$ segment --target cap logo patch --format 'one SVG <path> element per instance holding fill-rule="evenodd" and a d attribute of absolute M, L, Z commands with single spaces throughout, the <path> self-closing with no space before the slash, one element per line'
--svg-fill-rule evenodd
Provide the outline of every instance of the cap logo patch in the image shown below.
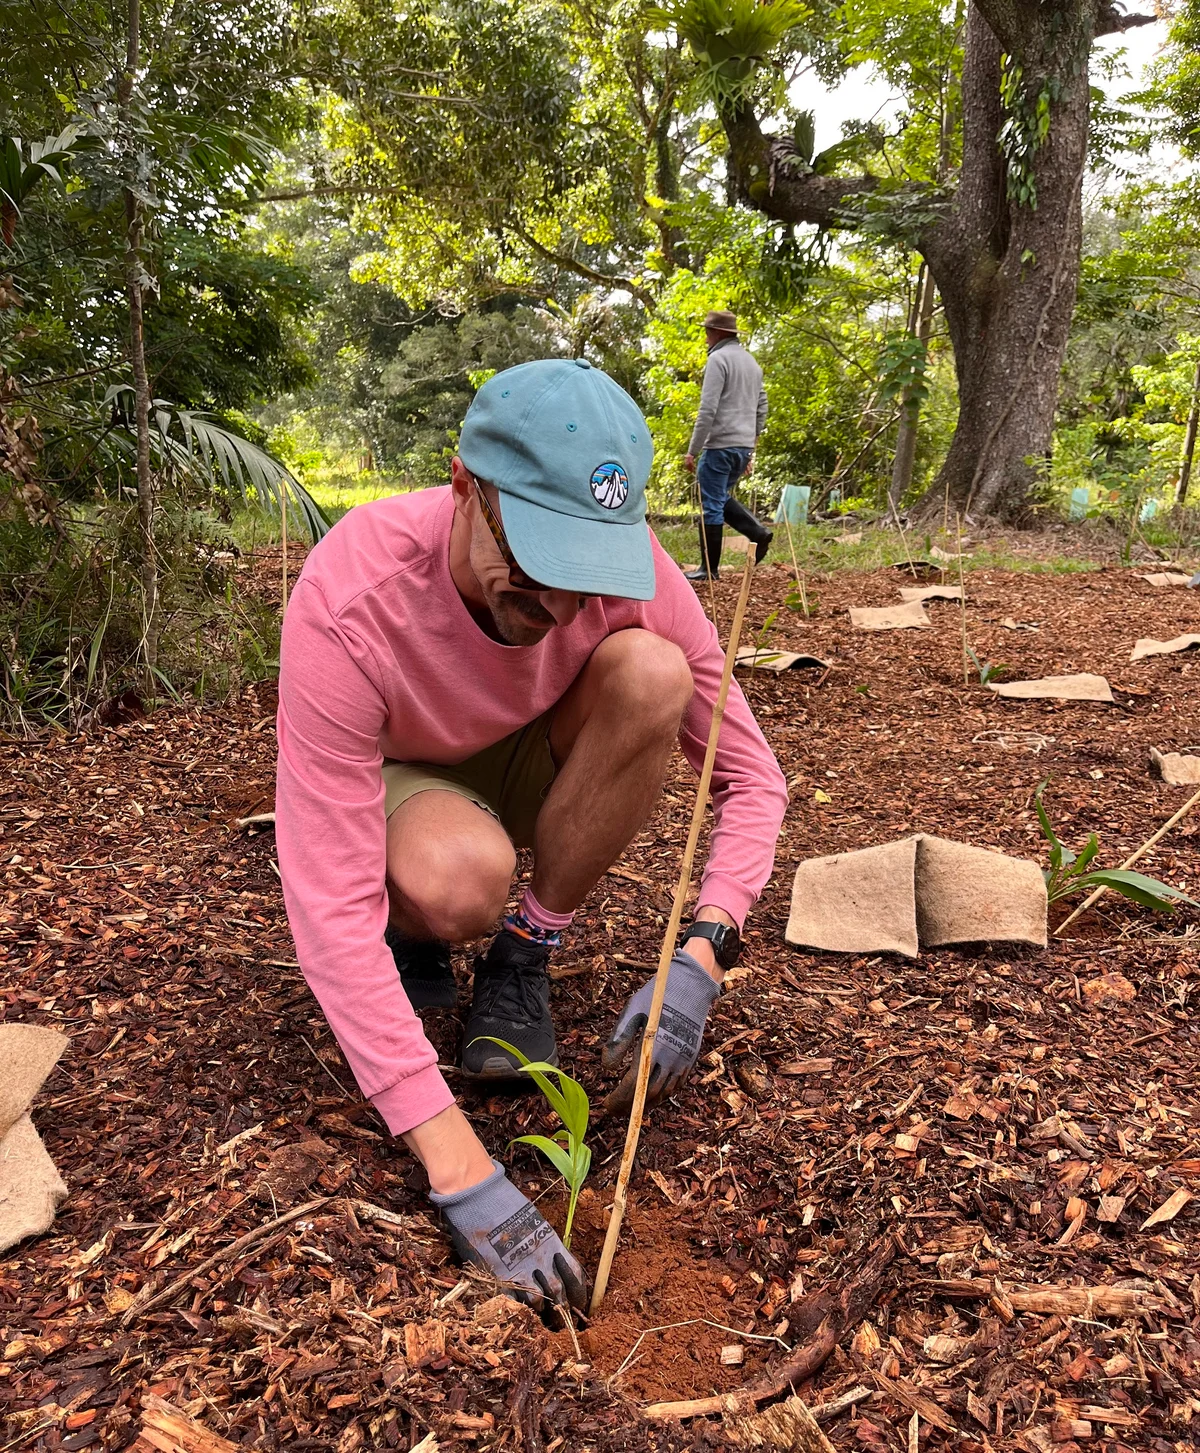
<path fill-rule="evenodd" d="M 604 508 L 612 510 L 618 509 L 627 499 L 629 488 L 628 478 L 624 469 L 616 462 L 607 462 L 595 468 L 590 479 L 590 486 L 593 496 Z"/>

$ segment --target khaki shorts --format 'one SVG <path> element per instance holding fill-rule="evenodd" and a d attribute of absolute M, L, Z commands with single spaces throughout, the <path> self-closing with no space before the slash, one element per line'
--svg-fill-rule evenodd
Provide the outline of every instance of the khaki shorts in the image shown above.
<path fill-rule="evenodd" d="M 549 710 L 523 728 L 458 764 L 451 766 L 384 759 L 381 770 L 385 791 L 385 812 L 389 817 L 401 804 L 422 791 L 439 790 L 457 793 L 497 818 L 516 847 L 532 848 L 536 820 L 557 771 L 548 740 L 553 711 Z"/>

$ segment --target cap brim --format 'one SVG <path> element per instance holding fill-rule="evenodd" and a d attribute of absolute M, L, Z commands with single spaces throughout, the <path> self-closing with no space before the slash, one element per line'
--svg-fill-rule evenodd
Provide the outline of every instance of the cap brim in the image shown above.
<path fill-rule="evenodd" d="M 639 600 L 652 600 L 655 595 L 655 567 L 649 528 L 644 519 L 627 524 L 554 512 L 501 491 L 502 523 L 511 548 L 522 569 L 533 578 L 551 588 Z"/>

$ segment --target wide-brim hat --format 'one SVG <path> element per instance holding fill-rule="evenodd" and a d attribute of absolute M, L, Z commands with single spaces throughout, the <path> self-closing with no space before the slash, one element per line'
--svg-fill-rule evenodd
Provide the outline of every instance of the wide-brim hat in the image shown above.
<path fill-rule="evenodd" d="M 709 330 L 725 332 L 734 334 L 738 332 L 737 318 L 733 313 L 726 311 L 709 311 L 704 320 L 704 327 Z"/>
<path fill-rule="evenodd" d="M 654 454 L 649 427 L 633 399 L 612 378 L 583 359 L 552 359 L 526 363 L 496 374 L 479 390 L 466 415 L 459 439 L 459 455 L 472 473 L 499 490 L 503 528 L 515 558 L 526 573 L 550 588 L 643 600 L 655 597 L 655 567 L 644 494 Z"/>

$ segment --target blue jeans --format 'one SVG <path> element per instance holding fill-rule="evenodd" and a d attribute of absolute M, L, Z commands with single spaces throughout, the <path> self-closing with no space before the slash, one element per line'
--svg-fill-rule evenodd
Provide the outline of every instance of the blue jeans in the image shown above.
<path fill-rule="evenodd" d="M 729 448 L 715 449 L 707 448 L 701 454 L 696 473 L 700 494 L 704 523 L 710 525 L 720 525 L 724 523 L 725 502 L 745 471 L 753 451 L 749 448 Z"/>

